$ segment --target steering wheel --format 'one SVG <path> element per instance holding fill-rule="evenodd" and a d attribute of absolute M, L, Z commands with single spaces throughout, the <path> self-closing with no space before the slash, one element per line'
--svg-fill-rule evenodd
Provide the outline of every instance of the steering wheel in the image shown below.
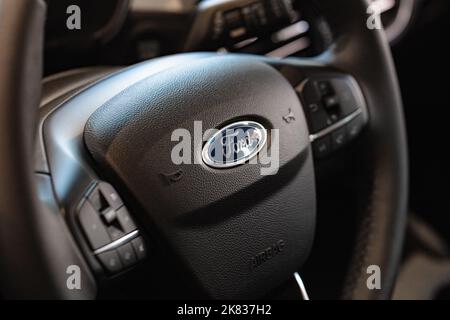
<path fill-rule="evenodd" d="M 95 298 L 99 287 L 135 275 L 155 273 L 154 266 L 168 264 L 203 298 L 259 298 L 291 277 L 307 259 L 313 245 L 316 216 L 316 190 L 315 167 L 322 156 L 357 138 L 361 141 L 365 162 L 357 173 L 368 187 L 361 188 L 361 196 L 368 201 L 359 213 L 359 229 L 341 296 L 346 299 L 385 299 L 390 297 L 401 252 L 407 208 L 408 173 L 407 146 L 400 94 L 390 50 L 383 31 L 366 29 L 368 1 L 317 1 L 318 8 L 331 24 L 336 41 L 325 53 L 312 59 L 275 59 L 249 55 L 205 53 L 182 54 L 150 60 L 124 69 L 95 69 L 87 73 L 67 73 L 44 83 L 44 99 L 40 100 L 45 3 L 41 0 L 0 0 L 0 131 L 0 212 L 1 291 L 6 298 Z M 229 133 L 240 148 L 229 157 L 217 155 L 211 145 L 228 139 Z M 172 156 L 182 134 L 193 134 L 189 150 L 180 156 L 191 161 L 175 163 Z M 381 271 L 381 285 L 376 289 L 367 287 L 367 267 L 377 265 Z M 260 161 L 262 146 L 278 162 L 275 170 Z M 215 133 L 195 135 L 201 120 L 202 129 L 216 129 Z M 173 277 L 160 268 L 157 278 Z M 76 270 L 81 276 L 78 283 L 70 277 Z M 335 100 L 326 99 L 333 91 Z M 236 128 L 245 133 L 237 136 Z M 265 167 L 270 174 L 261 174 Z"/>

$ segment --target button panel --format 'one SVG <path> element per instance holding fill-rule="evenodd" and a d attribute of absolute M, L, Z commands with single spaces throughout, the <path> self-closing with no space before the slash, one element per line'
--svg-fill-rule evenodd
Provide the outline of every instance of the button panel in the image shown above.
<path fill-rule="evenodd" d="M 343 147 L 353 140 L 359 135 L 367 121 L 367 113 L 365 107 L 365 103 L 361 91 L 352 77 L 343 75 L 332 75 L 306 79 L 295 89 L 302 101 L 310 132 L 310 138 L 313 145 L 313 150 L 316 158 L 324 158 Z"/>
<path fill-rule="evenodd" d="M 261 0 L 257 0 L 243 6 L 238 6 L 224 11 L 220 10 L 214 13 L 212 20 L 211 33 L 209 39 L 213 43 L 229 45 L 233 45 L 243 40 L 268 34 L 297 21 L 299 15 L 292 5 L 290 0 L 281 1 Z"/>
<path fill-rule="evenodd" d="M 119 272 L 135 264 L 147 256 L 147 248 L 142 237 L 139 235 L 139 231 L 135 222 L 116 190 L 110 184 L 103 182 L 98 182 L 88 193 L 83 200 L 78 211 L 78 219 L 91 248 L 94 254 L 107 272 L 111 274 Z"/>

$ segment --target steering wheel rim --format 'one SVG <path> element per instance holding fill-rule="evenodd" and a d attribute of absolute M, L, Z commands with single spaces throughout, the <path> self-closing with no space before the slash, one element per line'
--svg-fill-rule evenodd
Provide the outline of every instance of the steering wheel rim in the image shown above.
<path fill-rule="evenodd" d="M 0 88 L 2 132 L 0 147 L 4 156 L 1 162 L 0 185 L 2 197 L 0 247 L 3 257 L 0 272 L 3 293 L 8 297 L 95 298 L 95 282 L 87 264 L 70 233 L 63 218 L 55 215 L 37 199 L 36 179 L 33 175 L 32 157 L 34 145 L 34 131 L 39 94 L 42 60 L 43 26 L 45 7 L 43 1 L 5 0 L 0 3 L 0 25 L 2 30 L 9 30 L 0 36 L 0 43 L 10 45 L 0 52 L 0 61 L 5 68 L 0 74 L 0 82 L 4 85 Z M 402 105 L 394 68 L 388 45 L 382 31 L 365 29 L 367 1 L 348 1 L 348 6 L 336 5 L 334 1 L 317 1 L 317 7 L 329 18 L 337 40 L 331 49 L 310 64 L 332 66 L 353 76 L 360 85 L 365 97 L 370 116 L 367 136 L 370 142 L 367 152 L 374 160 L 368 175 L 373 177 L 368 206 L 361 214 L 361 225 L 351 265 L 347 274 L 343 297 L 347 299 L 386 299 L 390 296 L 400 256 L 407 210 L 408 169 L 405 130 L 402 114 Z M 64 279 L 67 262 L 81 266 L 87 276 L 83 281 L 84 291 L 67 291 Z M 381 290 L 369 290 L 366 285 L 368 265 L 379 265 L 382 271 Z M 56 253 L 62 257 L 57 263 L 50 259 Z M 21 48 L 22 55 L 17 55 L 17 48 Z M 28 35 L 17 38 L 17 34 Z M 55 246 L 55 236 L 59 241 Z"/>
<path fill-rule="evenodd" d="M 400 260 L 407 214 L 408 192 L 408 157 L 406 131 L 403 115 L 402 101 L 394 64 L 388 43 L 383 30 L 371 30 L 363 26 L 367 20 L 366 12 L 369 1 L 355 1 L 355 5 L 347 8 L 327 7 L 326 3 L 321 7 L 326 16 L 332 16 L 330 11 L 341 10 L 346 12 L 343 16 L 336 12 L 334 16 L 341 16 L 341 20 L 334 20 L 331 27 L 337 28 L 339 34 L 332 53 L 325 56 L 325 60 L 334 65 L 354 75 L 361 87 L 365 96 L 371 118 L 369 132 L 372 150 L 368 151 L 369 156 L 376 158 L 372 167 L 373 177 L 373 187 L 366 210 L 361 213 L 361 221 L 352 260 L 351 267 L 347 275 L 343 295 L 347 299 L 388 299 L 394 286 L 397 269 Z M 381 284 L 382 290 L 367 290 L 367 265 L 378 265 L 383 273 Z"/>

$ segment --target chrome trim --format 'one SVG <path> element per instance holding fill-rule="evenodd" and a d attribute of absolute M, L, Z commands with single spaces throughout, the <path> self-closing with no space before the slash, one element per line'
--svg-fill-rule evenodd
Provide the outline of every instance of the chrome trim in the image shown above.
<path fill-rule="evenodd" d="M 302 37 L 286 44 L 267 53 L 266 56 L 274 58 L 284 58 L 290 56 L 307 48 L 311 45 L 311 43 L 308 37 Z"/>
<path fill-rule="evenodd" d="M 310 27 L 307 21 L 303 20 L 301 20 L 272 34 L 271 38 L 272 42 L 277 43 L 288 41 L 307 32 L 310 28 Z"/>
<path fill-rule="evenodd" d="M 110 250 L 113 250 L 119 247 L 123 244 L 135 238 L 139 235 L 139 230 L 135 230 L 130 233 L 106 245 L 94 251 L 94 254 L 97 255 Z"/>
<path fill-rule="evenodd" d="M 294 275 L 294 277 L 299 287 L 300 293 L 304 301 L 305 300 L 310 300 L 308 295 L 304 284 L 298 272 L 295 272 Z"/>
<path fill-rule="evenodd" d="M 268 136 L 267 130 L 260 123 L 253 121 L 239 121 L 226 126 L 218 130 L 215 134 L 210 137 L 204 147 L 203 147 L 201 155 L 204 163 L 209 166 L 213 168 L 223 169 L 227 168 L 231 168 L 245 163 L 256 156 L 263 149 L 267 142 Z M 209 148 L 212 142 L 216 138 L 221 135 L 228 130 L 241 127 L 251 127 L 261 133 L 261 141 L 258 142 L 257 148 L 253 150 L 250 154 L 245 156 L 238 160 L 231 162 L 219 162 L 215 161 L 211 157 L 209 153 Z"/>
<path fill-rule="evenodd" d="M 258 39 L 258 37 L 253 37 L 239 42 L 233 45 L 234 48 L 236 49 L 240 49 L 245 47 L 257 41 Z"/>
<path fill-rule="evenodd" d="M 342 127 L 351 121 L 359 115 L 362 114 L 362 110 L 363 109 L 359 108 L 358 109 L 349 115 L 330 126 L 322 130 L 317 133 L 313 134 L 310 135 L 310 142 L 314 142 L 314 141 L 323 137 L 338 129 Z"/>
<path fill-rule="evenodd" d="M 132 0 L 130 4 L 130 10 L 132 13 L 165 12 L 177 13 L 182 12 L 187 12 L 195 10 L 196 6 L 196 0 Z"/>

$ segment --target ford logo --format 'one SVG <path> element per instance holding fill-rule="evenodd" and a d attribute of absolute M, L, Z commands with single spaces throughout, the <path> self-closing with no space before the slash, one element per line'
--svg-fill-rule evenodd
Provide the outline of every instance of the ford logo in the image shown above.
<path fill-rule="evenodd" d="M 203 161 L 209 166 L 216 168 L 228 168 L 240 165 L 244 163 L 257 155 L 267 142 L 267 133 L 265 128 L 259 123 L 251 121 L 241 121 L 229 125 L 221 129 L 212 136 L 203 147 L 202 154 Z"/>

